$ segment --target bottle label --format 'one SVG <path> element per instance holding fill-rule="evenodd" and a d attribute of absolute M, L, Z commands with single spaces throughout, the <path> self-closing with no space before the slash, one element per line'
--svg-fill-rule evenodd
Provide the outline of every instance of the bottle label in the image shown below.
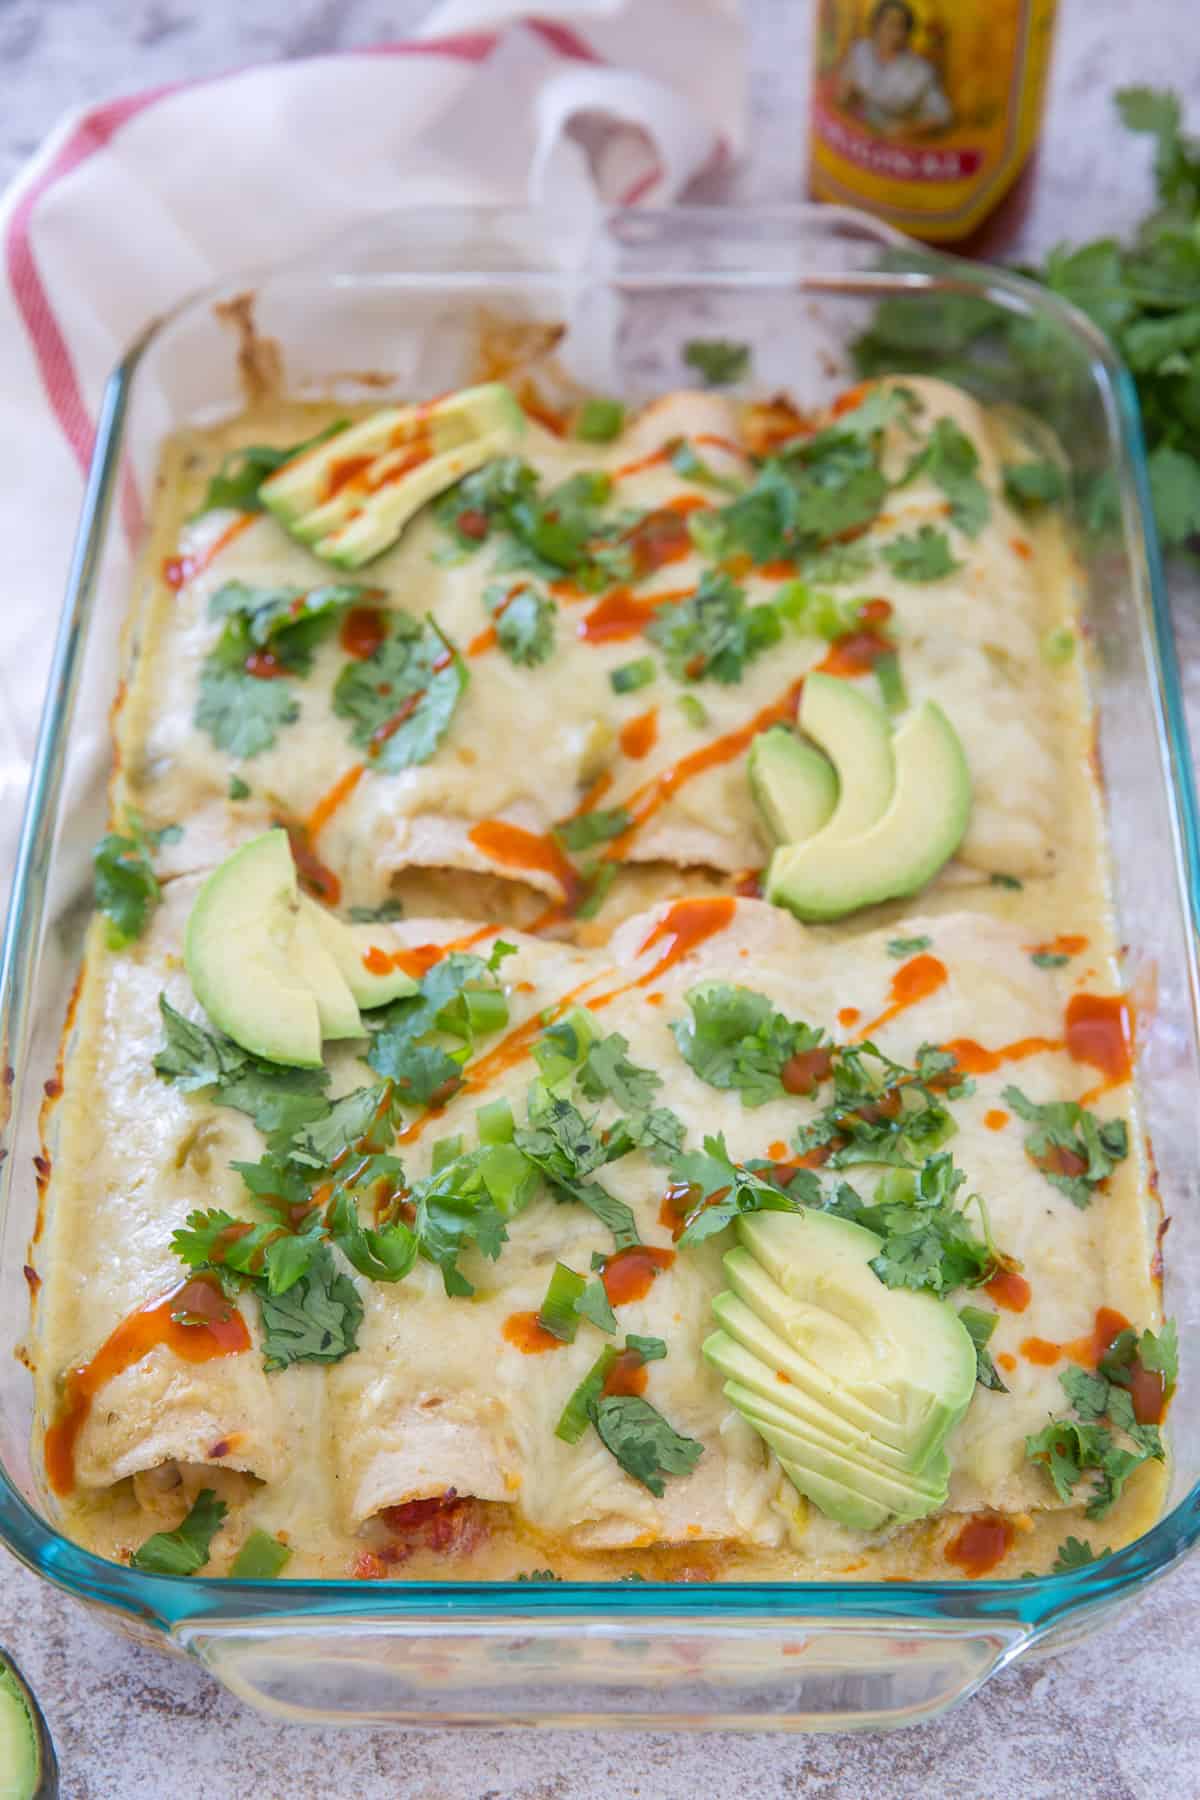
<path fill-rule="evenodd" d="M 820 0 L 817 7 L 810 182 L 817 198 L 863 207 L 909 233 L 932 239 L 958 239 L 973 230 L 1011 187 L 1033 147 L 1041 121 L 1057 0 Z"/>

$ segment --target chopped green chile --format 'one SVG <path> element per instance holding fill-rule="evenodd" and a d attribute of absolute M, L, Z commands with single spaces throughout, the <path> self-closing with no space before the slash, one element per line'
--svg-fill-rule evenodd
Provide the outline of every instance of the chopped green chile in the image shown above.
<path fill-rule="evenodd" d="M 578 1330 L 579 1320 L 577 1305 L 587 1286 L 587 1279 L 561 1262 L 557 1261 L 538 1314 L 538 1323 L 553 1336 L 566 1343 L 573 1342 Z"/>
<path fill-rule="evenodd" d="M 230 1572 L 232 1578 L 246 1580 L 264 1580 L 277 1577 L 291 1557 L 292 1549 L 261 1529 L 256 1529 L 249 1536 L 237 1554 Z"/>
<path fill-rule="evenodd" d="M 887 710 L 894 713 L 902 710 L 909 704 L 897 653 L 889 651 L 875 658 L 874 671 L 879 685 L 881 697 Z"/>
<path fill-rule="evenodd" d="M 610 683 L 614 692 L 618 694 L 632 692 L 651 684 L 656 679 L 656 664 L 652 657 L 647 656 L 620 666 L 610 672 Z"/>
<path fill-rule="evenodd" d="M 702 702 L 694 695 L 685 693 L 677 697 L 679 707 L 686 721 L 696 729 L 703 729 L 709 723 L 709 715 Z"/>
<path fill-rule="evenodd" d="M 619 1354 L 614 1346 L 606 1346 L 583 1380 L 569 1397 L 555 1429 L 556 1437 L 569 1444 L 577 1444 L 590 1424 L 590 1409 L 601 1396 L 607 1377 Z"/>
<path fill-rule="evenodd" d="M 583 442 L 607 443 L 619 436 L 624 427 L 625 417 L 625 407 L 618 401 L 598 396 L 594 396 L 583 403 L 575 419 L 575 436 Z"/>

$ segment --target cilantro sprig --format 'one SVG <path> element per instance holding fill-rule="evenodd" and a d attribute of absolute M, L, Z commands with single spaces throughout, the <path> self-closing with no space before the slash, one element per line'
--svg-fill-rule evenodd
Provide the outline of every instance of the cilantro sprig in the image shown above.
<path fill-rule="evenodd" d="M 183 828 L 176 824 L 148 831 L 135 811 L 126 812 L 124 832 L 108 832 L 93 849 L 93 886 L 95 907 L 107 917 L 106 940 L 110 949 L 122 949 L 142 935 L 161 897 L 161 890 L 152 862 L 152 852 L 161 845 L 179 840 Z"/>
<path fill-rule="evenodd" d="M 709 678 L 728 685 L 740 681 L 747 663 L 779 642 L 783 632 L 779 610 L 769 602 L 748 606 L 743 590 L 724 572 L 708 570 L 704 575 L 695 593 L 685 601 L 660 605 L 644 629 L 646 637 L 663 651 L 669 672 L 679 681 L 696 682 Z"/>
<path fill-rule="evenodd" d="M 1086 1517 L 1105 1517 L 1120 1496 L 1128 1479 L 1146 1462 L 1166 1458 L 1156 1419 L 1141 1419 L 1131 1387 L 1135 1365 L 1150 1368 L 1155 1361 L 1173 1363 L 1174 1329 L 1169 1324 L 1162 1334 L 1122 1332 L 1094 1371 L 1073 1366 L 1059 1374 L 1060 1381 L 1075 1417 L 1054 1419 L 1040 1432 L 1026 1437 L 1026 1455 L 1044 1467 L 1060 1500 L 1074 1501 L 1076 1489 L 1085 1484 L 1087 1494 Z M 1163 1378 L 1162 1405 L 1169 1398 L 1174 1379 Z"/>
<path fill-rule="evenodd" d="M 391 616 L 390 633 L 369 657 L 347 662 L 336 680 L 332 700 L 334 714 L 349 722 L 351 742 L 367 752 L 373 767 L 387 774 L 429 761 L 445 736 L 469 679 L 465 662 L 431 619 L 421 622 L 399 610 Z"/>
<path fill-rule="evenodd" d="M 672 1021 L 670 1027 L 680 1054 L 701 1080 L 716 1088 L 737 1091 L 745 1105 L 755 1107 L 800 1089 L 785 1085 L 784 1075 L 795 1058 L 823 1044 L 824 1032 L 801 1021 L 792 1021 L 776 1010 L 769 998 L 748 988 L 717 982 L 705 982 L 689 990 L 685 997 L 691 1018 Z M 813 1062 L 813 1075 L 822 1064 Z"/>
<path fill-rule="evenodd" d="M 1018 1087 L 1009 1085 L 1004 1091 L 1004 1099 L 1021 1118 L 1035 1127 L 1025 1138 L 1025 1151 L 1050 1184 L 1060 1190 L 1081 1210 L 1089 1206 L 1097 1188 L 1128 1155 L 1128 1129 L 1123 1119 L 1100 1121 L 1094 1113 L 1075 1102 L 1053 1102 L 1040 1105 L 1030 1100 Z"/>
<path fill-rule="evenodd" d="M 226 1504 L 217 1497 L 215 1490 L 207 1488 L 200 1491 L 185 1518 L 174 1531 L 154 1533 L 131 1556 L 132 1567 L 148 1573 L 183 1576 L 190 1576 L 206 1565 L 210 1559 L 212 1543 L 227 1513 Z"/>

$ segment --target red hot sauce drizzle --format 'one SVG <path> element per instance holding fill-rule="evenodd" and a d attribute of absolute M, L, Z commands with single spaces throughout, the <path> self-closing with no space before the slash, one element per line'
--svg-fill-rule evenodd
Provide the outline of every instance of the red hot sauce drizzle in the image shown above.
<path fill-rule="evenodd" d="M 923 953 L 906 961 L 895 973 L 890 983 L 890 1004 L 880 1015 L 858 1030 L 855 1035 L 860 1040 L 868 1038 L 881 1027 L 902 1013 L 935 993 L 947 982 L 948 974 L 944 964 L 936 957 Z"/>
<path fill-rule="evenodd" d="M 252 1342 L 242 1314 L 227 1300 L 215 1278 L 204 1274 L 187 1277 L 167 1293 L 122 1320 L 88 1363 L 67 1372 L 60 1414 L 45 1433 L 45 1461 L 50 1486 L 57 1495 L 71 1492 L 75 1481 L 75 1448 L 96 1396 L 105 1385 L 142 1360 L 161 1343 L 188 1363 L 200 1363 L 249 1350 Z"/>
<path fill-rule="evenodd" d="M 957 1534 L 945 1547 L 944 1559 L 962 1569 L 969 1578 L 977 1579 L 989 1574 L 1006 1556 L 1014 1541 L 1014 1528 L 1010 1520 L 996 1514 L 982 1513 L 968 1519 Z"/>
<path fill-rule="evenodd" d="M 645 1298 L 658 1274 L 671 1267 L 677 1257 L 673 1249 L 637 1244 L 616 1252 L 606 1260 L 601 1277 L 610 1306 L 618 1306 Z"/>
<path fill-rule="evenodd" d="M 1081 1104 L 1088 1104 L 1105 1092 L 1129 1080 L 1132 1070 L 1134 1046 L 1134 1017 L 1128 996 L 1121 994 L 1106 996 L 1078 993 L 1071 997 L 1066 1010 L 1065 1044 L 1068 1053 L 1074 1060 L 1097 1068 L 1102 1074 L 1102 1081 L 1081 1098 Z"/>

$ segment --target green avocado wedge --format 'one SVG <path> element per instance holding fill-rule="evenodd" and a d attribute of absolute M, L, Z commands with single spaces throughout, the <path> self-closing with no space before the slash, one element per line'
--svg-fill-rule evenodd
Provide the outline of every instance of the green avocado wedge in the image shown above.
<path fill-rule="evenodd" d="M 831 761 L 785 726 L 775 726 L 753 739 L 748 760 L 748 774 L 754 800 L 770 841 L 775 844 L 802 842 L 826 825 L 836 807 L 839 790 L 838 778 Z"/>
<path fill-rule="evenodd" d="M 975 1347 L 953 1308 L 930 1294 L 886 1287 L 869 1265 L 881 1246 L 877 1235 L 838 1217 L 809 1208 L 802 1212 L 749 1214 L 737 1220 L 738 1245 L 723 1258 L 730 1289 L 716 1296 L 712 1309 L 719 1328 L 704 1342 L 703 1355 L 724 1379 L 724 1395 L 775 1453 L 792 1484 L 826 1515 L 854 1529 L 869 1530 L 925 1516 L 946 1503 L 950 1466 L 944 1444 L 970 1404 L 975 1382 Z"/>
<path fill-rule="evenodd" d="M 19 1669 L 5 1653 L 0 1652 L 0 1794 L 7 1800 L 55 1800 L 59 1793 L 58 1766 L 52 1742 L 40 1710 Z"/>
<path fill-rule="evenodd" d="M 488 383 L 416 407 L 387 407 L 293 458 L 260 485 L 259 498 L 285 529 L 322 559 L 342 568 L 359 568 L 393 545 L 420 507 L 489 460 L 507 453 L 528 428 L 525 415 L 511 391 L 501 383 Z"/>
<path fill-rule="evenodd" d="M 765 888 L 766 898 L 810 922 L 828 921 L 874 903 L 914 894 L 930 880 L 959 847 L 968 825 L 971 800 L 970 779 L 961 743 L 941 708 L 927 700 L 908 717 L 894 736 L 895 785 L 888 805 L 873 823 L 856 834 L 829 837 L 839 815 L 837 811 L 825 830 L 802 842 L 779 847 L 771 858 Z"/>
<path fill-rule="evenodd" d="M 881 817 L 892 799 L 895 775 L 891 727 L 887 714 L 850 680 L 816 672 L 805 679 L 798 719 L 799 728 L 825 753 L 836 771 L 838 796 L 835 808 L 813 841 L 826 846 L 860 835 Z"/>

